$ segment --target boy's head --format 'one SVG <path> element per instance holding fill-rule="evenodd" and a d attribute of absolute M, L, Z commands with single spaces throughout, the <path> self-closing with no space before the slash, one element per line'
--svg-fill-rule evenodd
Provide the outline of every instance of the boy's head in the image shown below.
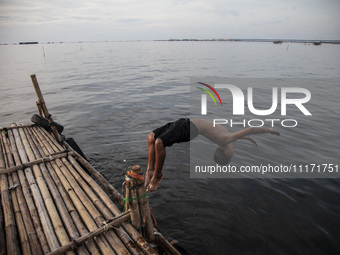
<path fill-rule="evenodd" d="M 214 160 L 217 164 L 221 165 L 225 165 L 229 164 L 233 155 L 234 151 L 234 147 L 232 144 L 228 144 L 224 146 L 219 146 L 216 150 L 214 154 Z"/>

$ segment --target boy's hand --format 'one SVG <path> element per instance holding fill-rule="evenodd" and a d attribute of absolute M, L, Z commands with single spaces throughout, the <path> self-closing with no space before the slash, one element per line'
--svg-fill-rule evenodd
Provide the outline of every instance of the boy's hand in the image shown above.
<path fill-rule="evenodd" d="M 248 137 L 248 140 L 255 144 L 257 147 L 258 145 L 257 143 L 256 140 L 251 137 Z"/>
<path fill-rule="evenodd" d="M 252 142 L 253 143 L 257 146 L 258 146 L 256 140 L 251 137 L 247 136 L 246 136 L 241 139 L 245 139 Z"/>
<path fill-rule="evenodd" d="M 269 133 L 274 134 L 280 136 L 280 132 L 279 132 L 272 128 L 269 128 Z"/>

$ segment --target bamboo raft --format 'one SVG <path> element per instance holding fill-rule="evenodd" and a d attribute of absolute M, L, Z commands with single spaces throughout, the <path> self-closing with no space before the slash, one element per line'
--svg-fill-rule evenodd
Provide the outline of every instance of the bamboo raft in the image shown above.
<path fill-rule="evenodd" d="M 67 142 L 63 141 L 53 125 L 53 121 L 48 111 L 35 76 L 31 76 L 38 98 L 38 108 L 40 113 L 44 113 L 45 117 L 51 125 L 52 134 L 36 124 L 22 125 L 13 123 L 8 127 L 0 129 L 0 187 L 1 191 L 0 230 L 0 254 L 32 254 L 36 255 L 45 254 L 53 255 L 60 254 L 155 254 L 180 254 L 177 250 L 158 232 L 154 228 L 143 182 L 140 177 L 141 171 L 139 166 L 131 167 L 126 176 L 126 194 L 125 198 L 89 163 L 73 149 Z"/>

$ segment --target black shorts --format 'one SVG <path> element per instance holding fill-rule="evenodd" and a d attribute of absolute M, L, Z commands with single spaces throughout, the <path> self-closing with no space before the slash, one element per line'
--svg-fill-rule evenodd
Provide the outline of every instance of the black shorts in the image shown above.
<path fill-rule="evenodd" d="M 152 132 L 155 134 L 155 139 L 159 138 L 162 140 L 164 148 L 165 147 L 169 147 L 173 145 L 175 143 L 187 142 L 195 138 L 198 134 L 198 130 L 196 126 L 188 119 L 186 118 L 182 118 L 178 120 L 177 121 L 168 123 L 163 126 L 156 129 Z"/>

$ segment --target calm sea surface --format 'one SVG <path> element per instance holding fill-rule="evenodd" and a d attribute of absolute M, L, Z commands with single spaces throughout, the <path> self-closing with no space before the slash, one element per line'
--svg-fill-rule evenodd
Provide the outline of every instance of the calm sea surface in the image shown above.
<path fill-rule="evenodd" d="M 129 165 L 140 164 L 145 171 L 147 164 L 147 150 L 146 137 L 149 132 L 160 125 L 189 115 L 190 78 L 207 76 L 245 78 L 327 78 L 338 79 L 340 71 L 340 45 L 279 44 L 254 42 L 109 42 L 105 43 L 85 43 L 22 45 L 0 45 L 0 126 L 8 126 L 11 122 L 28 123 L 32 114 L 36 113 L 35 95 L 30 78 L 30 74 L 36 74 L 49 109 L 54 119 L 65 126 L 64 134 L 75 139 L 93 165 L 120 191 L 124 173 Z M 164 178 L 157 192 L 149 194 L 149 200 L 162 233 L 178 240 L 192 254 L 340 254 L 340 179 L 191 179 L 189 173 L 189 143 L 175 145 L 168 149 L 164 170 Z M 261 161 L 277 149 L 284 158 L 303 142 L 308 150 L 296 150 L 296 157 L 305 162 L 311 162 L 315 157 L 323 158 L 325 162 L 340 163 L 339 103 L 340 87 L 325 85 L 312 93 L 312 104 L 320 105 L 319 110 L 303 127 L 295 130 L 279 128 L 281 135 L 276 142 L 264 135 L 257 137 L 260 150 L 253 158 L 255 147 L 235 144 L 236 155 L 234 159 L 236 163 L 250 158 Z"/>

